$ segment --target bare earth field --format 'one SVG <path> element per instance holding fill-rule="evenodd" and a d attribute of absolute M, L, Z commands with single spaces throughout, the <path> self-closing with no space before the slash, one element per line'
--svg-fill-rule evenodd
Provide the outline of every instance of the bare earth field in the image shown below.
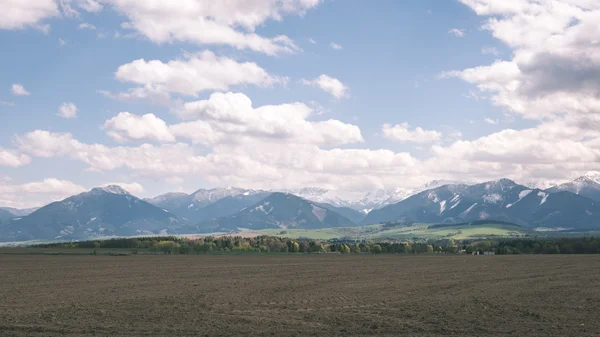
<path fill-rule="evenodd" d="M 600 336 L 600 282 L 598 278 L 600 256 L 549 255 L 505 256 L 452 256 L 446 257 L 386 255 L 372 256 L 308 255 L 92 256 L 0 255 L 0 336 L 311 336 L 351 335 L 408 336 Z"/>

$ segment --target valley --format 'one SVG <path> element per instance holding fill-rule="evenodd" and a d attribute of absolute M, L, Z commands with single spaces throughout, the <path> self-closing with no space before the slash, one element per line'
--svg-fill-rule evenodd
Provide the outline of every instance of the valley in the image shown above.
<path fill-rule="evenodd" d="M 369 240 L 411 240 L 415 238 L 427 240 L 432 239 L 438 240 L 443 239 L 476 239 L 500 237 L 507 238 L 515 238 L 539 235 L 541 233 L 515 225 L 483 222 L 476 224 L 469 223 L 446 225 L 425 224 L 395 225 L 384 225 L 380 224 L 357 227 L 337 228 L 326 228 L 310 230 L 302 229 L 291 229 L 287 230 L 273 229 L 268 229 L 256 231 L 240 232 L 244 234 L 251 233 L 257 235 L 264 235 L 298 239 L 304 238 L 309 239 L 354 241 Z M 238 234 L 233 232 L 232 237 Z"/>

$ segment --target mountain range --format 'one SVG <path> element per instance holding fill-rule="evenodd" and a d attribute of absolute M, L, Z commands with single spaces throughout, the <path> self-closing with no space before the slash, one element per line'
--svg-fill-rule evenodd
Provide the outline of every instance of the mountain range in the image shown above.
<path fill-rule="evenodd" d="M 507 179 L 474 184 L 437 180 L 415 189 L 396 188 L 367 192 L 355 198 L 342 198 L 337 192 L 314 187 L 287 191 L 268 191 L 237 188 L 233 187 L 197 190 L 193 193 L 169 193 L 143 200 L 116 186 L 97 188 L 36 209 L 22 210 L 0 208 L 0 241 L 20 241 L 36 239 L 53 239 L 68 240 L 104 236 L 119 236 L 161 234 L 185 234 L 272 228 L 303 228 L 307 229 L 354 226 L 390 222 L 450 223 L 481 220 L 506 221 L 530 228 L 544 227 L 568 229 L 576 231 L 600 230 L 600 173 L 591 172 L 570 182 L 543 189 L 521 185 Z M 537 181 L 536 186 L 548 185 Z"/>
<path fill-rule="evenodd" d="M 565 191 L 580 195 L 594 200 L 600 200 L 600 172 L 589 172 L 584 175 L 570 182 L 565 183 L 557 185 L 547 189 L 548 192 L 553 193 L 561 191 Z"/>
<path fill-rule="evenodd" d="M 210 232 L 233 231 L 243 229 L 294 228 L 317 229 L 315 228 L 347 227 L 356 226 L 356 223 L 344 216 L 326 207 L 304 199 L 292 194 L 279 192 L 274 192 L 259 202 L 248 207 L 244 208 L 230 216 L 226 216 L 207 221 L 202 222 L 190 228 L 185 228 L 189 232 Z"/>
<path fill-rule="evenodd" d="M 179 193 L 169 193 L 158 196 L 154 198 L 144 199 L 148 203 L 176 214 L 185 221 L 195 223 L 232 214 L 261 200 L 268 196 L 270 192 L 230 187 L 225 188 L 205 189 L 198 190 L 191 194 Z"/>
<path fill-rule="evenodd" d="M 526 227 L 560 227 L 578 230 L 589 230 L 600 227 L 600 202 L 570 192 L 560 191 L 554 193 L 525 187 L 507 179 L 503 179 L 496 181 L 473 185 L 446 185 L 416 194 L 398 203 L 370 212 L 364 220 L 363 224 L 400 221 L 405 221 L 425 223 L 446 223 L 482 220 L 496 220 L 510 222 Z"/>
<path fill-rule="evenodd" d="M 41 208 L 26 216 L 15 218 L 0 227 L 0 233 L 1 241 L 23 241 L 37 239 L 77 239 L 98 236 L 125 236 L 160 233 L 166 234 L 173 232 L 173 228 L 182 223 L 178 216 L 168 211 L 156 207 L 130 194 L 118 186 L 107 186 L 82 193 L 48 205 Z"/>

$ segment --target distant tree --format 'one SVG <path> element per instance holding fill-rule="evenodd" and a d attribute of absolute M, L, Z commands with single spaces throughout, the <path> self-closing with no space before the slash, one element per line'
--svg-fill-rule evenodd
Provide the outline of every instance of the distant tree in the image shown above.
<path fill-rule="evenodd" d="M 323 245 L 319 242 L 310 241 L 309 246 L 309 251 L 313 253 L 318 253 L 325 252 L 325 249 Z"/>
<path fill-rule="evenodd" d="M 178 250 L 180 246 L 179 244 L 173 241 L 159 241 L 157 245 L 158 249 L 165 254 L 174 254 L 172 253 L 178 252 Z"/>
<path fill-rule="evenodd" d="M 371 252 L 376 254 L 380 254 L 382 253 L 382 249 L 381 245 L 377 244 L 373 244 L 371 248 Z"/>
<path fill-rule="evenodd" d="M 305 240 L 298 242 L 299 246 L 299 252 L 308 252 L 310 247 L 309 246 L 308 242 Z"/>
<path fill-rule="evenodd" d="M 179 253 L 182 254 L 188 254 L 192 251 L 192 247 L 188 245 L 180 245 L 179 249 Z"/>
<path fill-rule="evenodd" d="M 295 253 L 299 252 L 300 250 L 300 246 L 296 241 L 290 240 L 289 242 L 288 240 L 286 244 L 288 248 L 288 252 Z"/>

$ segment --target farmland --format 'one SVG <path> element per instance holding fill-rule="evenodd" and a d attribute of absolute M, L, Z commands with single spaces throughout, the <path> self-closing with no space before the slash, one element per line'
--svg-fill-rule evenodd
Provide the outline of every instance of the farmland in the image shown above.
<path fill-rule="evenodd" d="M 388 226 L 380 224 L 359 227 L 337 228 L 327 228 L 310 230 L 300 229 L 289 229 L 285 230 L 277 229 L 269 229 L 250 232 L 255 234 L 294 238 L 306 238 L 322 240 L 328 240 L 336 238 L 341 238 L 365 240 L 390 239 L 411 239 L 416 237 L 424 239 L 470 239 L 500 237 L 521 237 L 529 235 L 532 231 L 526 229 L 515 225 L 496 223 L 483 223 L 475 226 L 467 224 L 460 224 L 444 227 L 438 227 L 428 224 L 418 224 L 395 226 Z"/>
<path fill-rule="evenodd" d="M 294 336 L 319 335 L 503 336 L 600 335 L 600 323 L 596 318 L 600 292 L 595 286 L 600 257 L 591 255 L 441 256 L 306 254 L 282 255 L 141 255 L 134 256 L 46 255 L 0 255 L 0 336 L 211 336 L 228 335 L 253 336 L 276 335 Z"/>

